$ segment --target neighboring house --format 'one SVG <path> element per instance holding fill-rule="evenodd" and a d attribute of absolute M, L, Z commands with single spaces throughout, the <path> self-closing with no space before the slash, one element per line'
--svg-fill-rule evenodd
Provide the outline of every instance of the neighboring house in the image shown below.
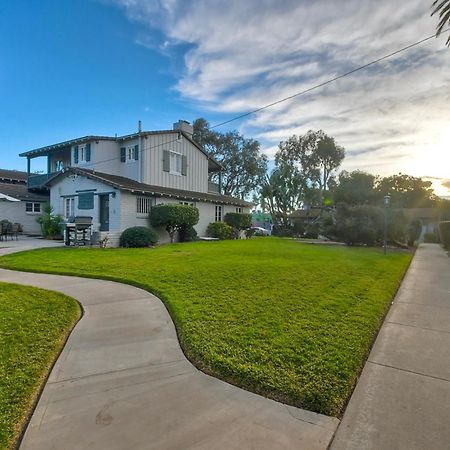
<path fill-rule="evenodd" d="M 27 188 L 27 173 L 19 171 L 7 170 L 0 169 L 0 194 L 18 201 L 0 200 L 0 220 L 7 220 L 12 223 L 20 223 L 23 228 L 23 232 L 27 234 L 40 234 L 40 227 L 36 220 L 42 213 L 44 204 L 49 202 L 49 198 L 48 193 L 36 192 L 29 191 Z"/>
<path fill-rule="evenodd" d="M 320 217 L 322 212 L 322 208 L 314 207 L 306 209 L 301 209 L 297 210 L 290 214 L 290 219 L 293 226 L 295 223 L 301 226 L 305 227 L 317 221 Z"/>
<path fill-rule="evenodd" d="M 223 168 L 192 139 L 192 127 L 186 122 L 180 121 L 174 124 L 174 130 L 156 131 L 142 131 L 121 137 L 92 136 L 82 137 L 29 151 L 19 155 L 27 157 L 28 177 L 28 186 L 31 191 L 45 187 L 50 188 L 50 202 L 57 214 L 61 214 L 67 220 L 73 216 L 92 216 L 94 230 L 102 237 L 108 233 L 110 245 L 116 245 L 121 232 L 130 226 L 149 225 L 148 215 L 153 205 L 164 203 L 176 203 L 193 205 L 199 209 L 200 220 L 195 228 L 200 236 L 205 235 L 207 225 L 214 221 L 222 221 L 227 212 L 247 212 L 251 204 L 242 200 L 220 194 L 220 185 L 208 181 L 210 172 L 219 172 L 219 177 Z M 47 174 L 33 175 L 31 171 L 31 160 L 38 157 L 47 157 Z M 161 241 L 168 241 L 168 234 L 161 230 Z"/>

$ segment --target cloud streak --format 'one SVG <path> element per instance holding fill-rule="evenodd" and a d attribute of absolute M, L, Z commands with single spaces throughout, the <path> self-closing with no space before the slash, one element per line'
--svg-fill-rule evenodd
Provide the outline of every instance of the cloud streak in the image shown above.
<path fill-rule="evenodd" d="M 153 42 L 150 37 L 155 30 L 164 38 L 154 46 L 175 57 L 183 57 L 183 70 L 174 88 L 181 97 L 208 112 L 223 114 L 225 118 L 252 110 L 315 85 L 434 33 L 437 20 L 430 17 L 430 5 L 422 0 L 413 0 L 394 4 L 389 0 L 319 0 L 315 1 L 239 0 L 218 1 L 210 0 L 185 1 L 177 0 L 111 0 L 123 9 L 128 18 L 145 26 L 149 37 L 139 37 L 140 42 Z M 347 149 L 346 169 L 365 169 L 385 175 L 401 171 L 419 176 L 425 173 L 438 177 L 449 177 L 444 171 L 450 164 L 446 149 L 450 140 L 450 75 L 449 71 L 450 51 L 444 47 L 446 35 L 423 45 L 313 92 L 267 109 L 236 123 L 240 130 L 261 140 L 268 155 L 272 156 L 279 141 L 311 129 L 323 129 Z M 182 56 L 177 50 L 181 43 L 186 50 Z"/>

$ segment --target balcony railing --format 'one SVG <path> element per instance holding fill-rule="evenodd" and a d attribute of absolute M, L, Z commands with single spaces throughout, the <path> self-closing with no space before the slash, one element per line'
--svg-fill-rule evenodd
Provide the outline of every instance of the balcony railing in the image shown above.
<path fill-rule="evenodd" d="M 60 172 L 50 172 L 52 173 L 42 174 L 30 174 L 28 178 L 28 188 L 42 188 L 47 181 L 52 178 Z"/>
<path fill-rule="evenodd" d="M 208 182 L 208 191 L 209 193 L 213 193 L 220 194 L 220 187 L 218 183 Z"/>

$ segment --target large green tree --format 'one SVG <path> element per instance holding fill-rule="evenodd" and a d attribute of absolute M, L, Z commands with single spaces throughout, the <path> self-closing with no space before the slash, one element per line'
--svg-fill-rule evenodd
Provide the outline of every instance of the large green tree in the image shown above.
<path fill-rule="evenodd" d="M 245 198 L 261 185 L 263 179 L 267 171 L 267 157 L 261 153 L 260 145 L 257 140 L 246 138 L 236 131 L 221 133 L 210 129 L 209 124 L 205 119 L 201 118 L 194 121 L 194 132 L 193 139 L 198 143 L 225 168 L 222 174 L 222 194 Z M 217 182 L 219 177 L 218 173 L 212 173 L 210 176 L 211 181 Z"/>
<path fill-rule="evenodd" d="M 377 203 L 378 198 L 380 197 L 379 193 L 375 190 L 375 184 L 376 178 L 374 175 L 361 171 L 351 171 L 353 172 L 342 171 L 339 175 L 337 184 L 333 191 L 333 199 L 335 204 L 344 203 L 352 206 Z"/>
<path fill-rule="evenodd" d="M 416 208 L 433 207 L 436 203 L 436 197 L 432 188 L 432 183 L 429 181 L 425 181 L 418 177 L 402 174 L 401 173 L 392 176 L 381 178 L 376 182 L 376 191 L 382 196 L 387 195 L 391 195 L 391 206 L 399 208 Z"/>
<path fill-rule="evenodd" d="M 283 163 L 278 165 L 264 181 L 260 193 L 262 200 L 271 214 L 275 228 L 280 229 L 285 229 L 289 228 L 290 221 L 289 217 L 292 212 L 299 208 L 304 197 L 304 187 L 299 176 L 295 172 L 292 168 L 293 167 Z"/>
<path fill-rule="evenodd" d="M 450 25 L 450 0 L 435 0 L 433 3 L 433 10 L 431 15 L 438 14 L 439 16 L 439 22 L 437 28 L 437 35 L 440 35 L 446 25 Z M 446 40 L 446 45 L 450 47 L 450 37 Z"/>
<path fill-rule="evenodd" d="M 305 195 L 314 197 L 314 191 L 318 191 L 319 195 L 319 201 L 322 202 L 323 194 L 328 188 L 334 172 L 340 165 L 345 156 L 345 152 L 344 148 L 336 144 L 335 139 L 327 135 L 322 130 L 316 131 L 309 130 L 305 135 L 298 136 L 294 135 L 287 140 L 279 144 L 279 149 L 275 156 L 276 165 L 285 165 L 292 168 L 292 176 L 299 177 L 299 182 L 303 187 L 303 191 Z"/>

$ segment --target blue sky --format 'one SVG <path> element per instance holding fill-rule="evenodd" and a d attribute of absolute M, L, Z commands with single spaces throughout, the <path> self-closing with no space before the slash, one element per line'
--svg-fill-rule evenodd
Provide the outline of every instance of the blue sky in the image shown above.
<path fill-rule="evenodd" d="M 87 134 L 123 134 L 135 131 L 137 120 L 142 120 L 145 129 L 165 129 L 178 119 L 192 120 L 202 116 L 215 123 L 291 94 L 429 35 L 435 31 L 436 19 L 430 17 L 431 1 L 413 0 L 394 5 L 391 0 L 319 0 L 313 1 L 279 0 L 195 0 L 18 0 L 0 3 L 0 167 L 23 169 L 26 163 L 16 155 L 21 151 Z M 440 193 L 445 194 L 445 186 L 450 187 L 449 159 L 450 121 L 450 50 L 444 46 L 445 36 L 371 69 L 340 81 L 328 87 L 229 125 L 260 141 L 265 154 L 272 158 L 279 141 L 311 129 L 323 129 L 346 148 L 345 170 L 359 169 L 383 175 L 401 172 L 432 179 Z"/>

